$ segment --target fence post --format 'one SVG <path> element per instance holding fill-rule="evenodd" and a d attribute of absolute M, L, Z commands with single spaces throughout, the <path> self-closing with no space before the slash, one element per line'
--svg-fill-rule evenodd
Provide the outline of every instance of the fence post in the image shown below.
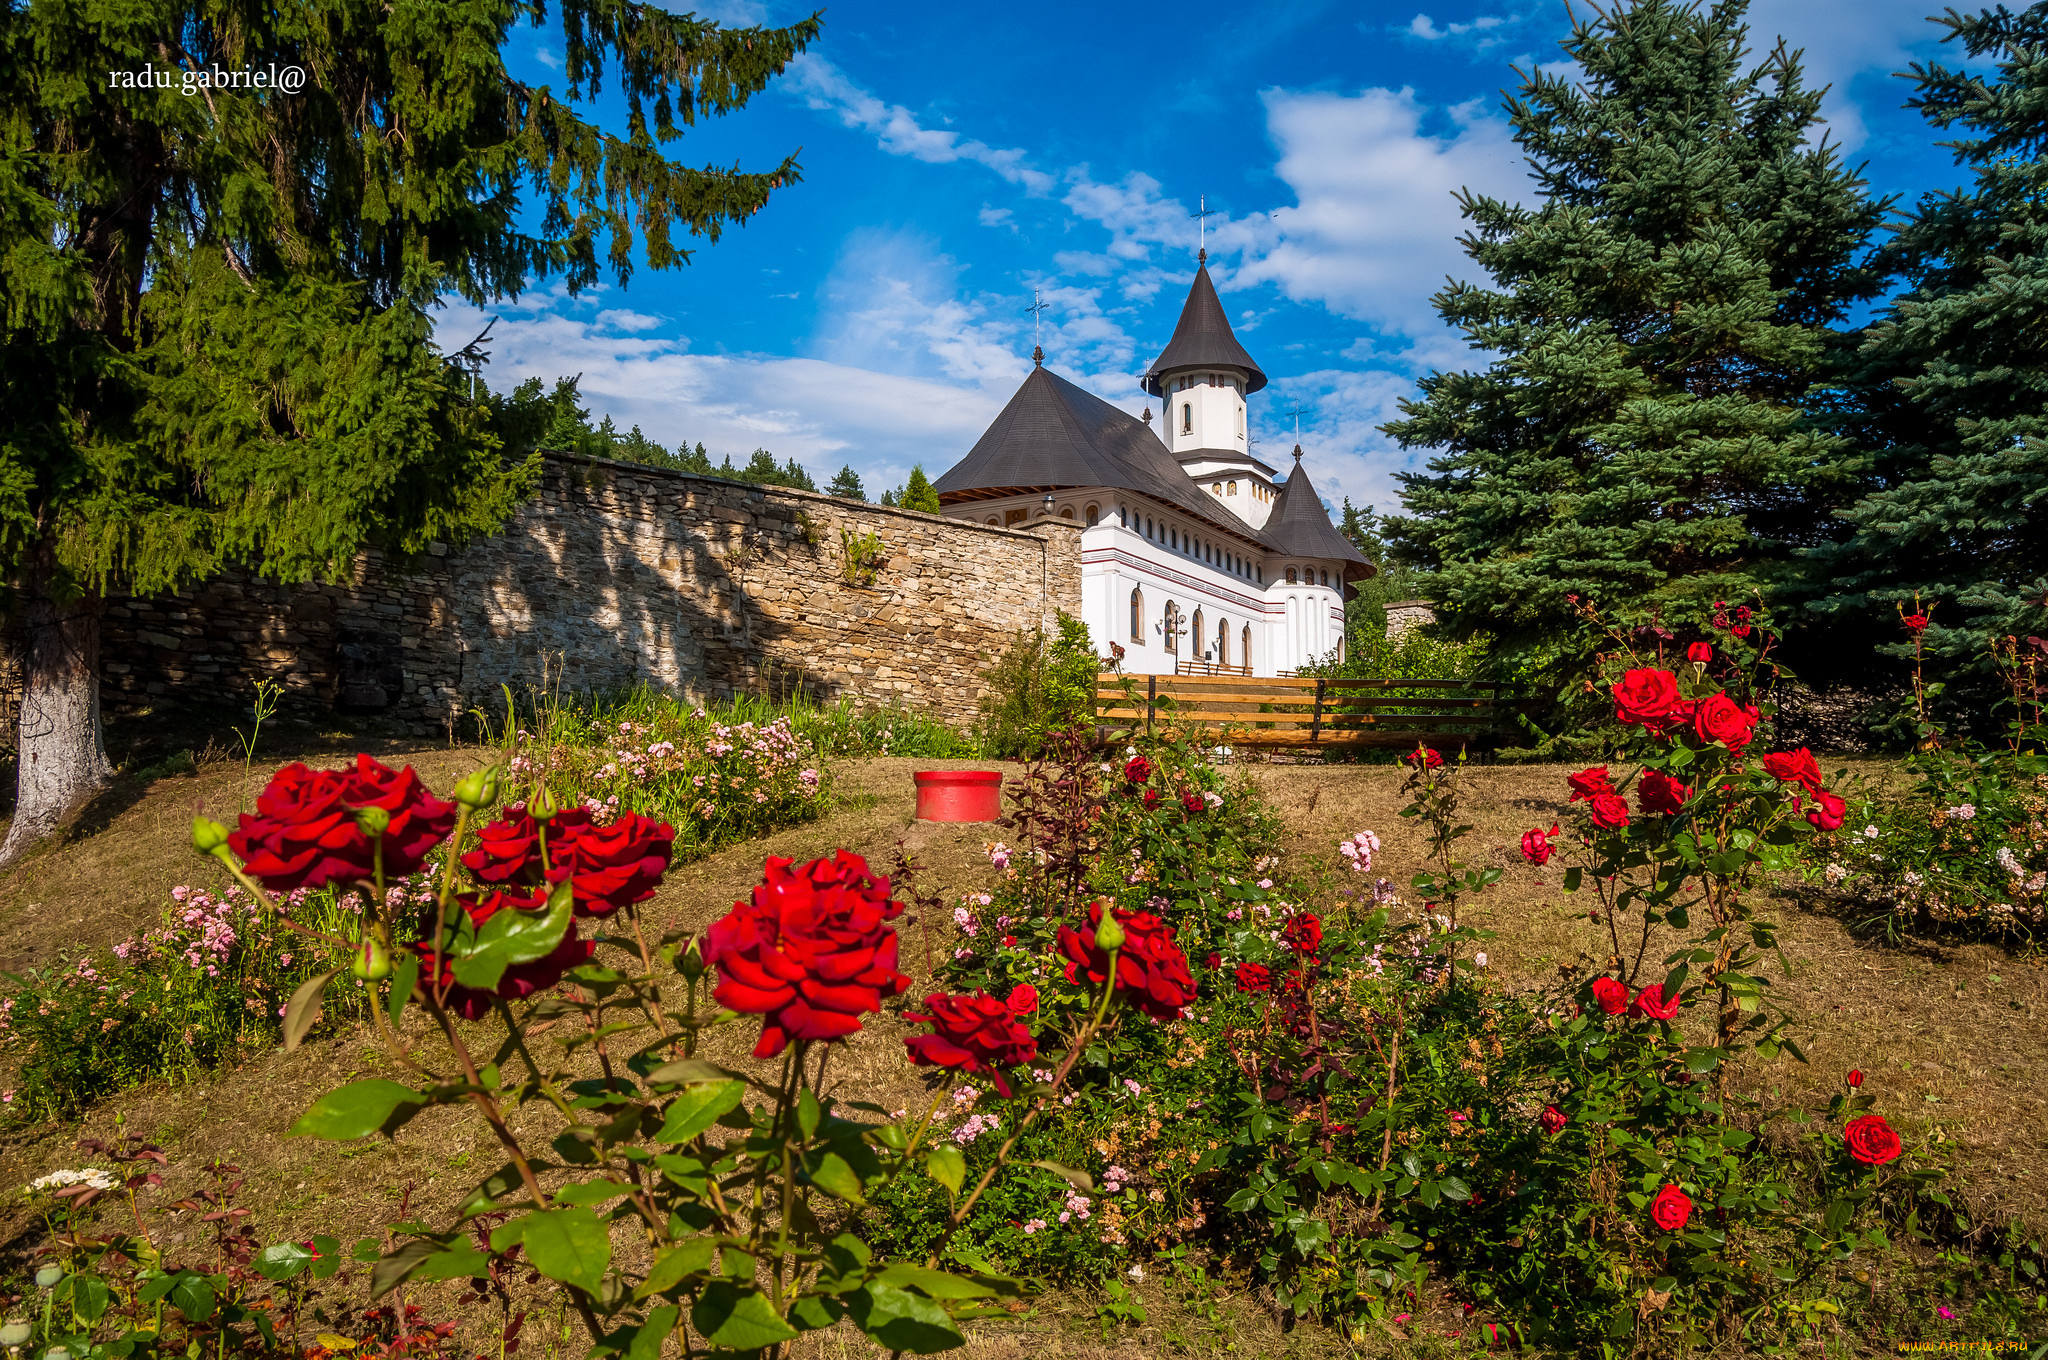
<path fill-rule="evenodd" d="M 1326 678 L 1318 677 L 1316 683 L 1316 693 L 1311 732 L 1311 744 L 1319 743 L 1325 696 Z"/>
<path fill-rule="evenodd" d="M 1148 675 L 1148 693 L 1146 715 L 1146 734 L 1148 738 L 1152 735 L 1153 718 L 1157 697 L 1157 674 Z"/>

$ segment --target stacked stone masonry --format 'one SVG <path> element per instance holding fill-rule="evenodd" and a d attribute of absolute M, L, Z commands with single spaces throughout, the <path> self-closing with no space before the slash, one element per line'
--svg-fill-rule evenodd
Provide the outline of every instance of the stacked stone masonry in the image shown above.
<path fill-rule="evenodd" d="M 539 492 L 501 533 L 454 553 L 437 545 L 414 563 L 365 554 L 343 583 L 286 586 L 234 571 L 172 596 L 110 600 L 102 632 L 102 702 L 111 713 L 249 696 L 264 677 L 284 685 L 287 705 L 386 715 L 420 735 L 441 735 L 472 706 L 492 706 L 502 684 L 586 694 L 647 683 L 697 703 L 742 693 L 786 693 L 799 686 L 818 698 L 918 710 L 960 725 L 975 716 L 988 661 L 1016 630 L 1049 625 L 1055 610 L 1080 613 L 1079 528 L 1059 520 L 1012 531 L 811 493 L 616 463 L 549 457 Z M 848 581 L 841 533 L 877 535 L 888 555 L 870 585 Z M 18 677 L 3 671 L 10 712 L 19 694 Z"/>

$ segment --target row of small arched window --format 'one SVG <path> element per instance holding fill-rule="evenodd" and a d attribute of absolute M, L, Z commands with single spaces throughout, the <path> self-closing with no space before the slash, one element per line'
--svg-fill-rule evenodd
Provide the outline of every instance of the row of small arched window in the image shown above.
<path fill-rule="evenodd" d="M 1142 514 L 1134 515 L 1128 506 L 1119 505 L 1117 509 L 1120 524 L 1144 533 L 1147 538 L 1258 583 L 1263 583 L 1263 569 L 1242 556 L 1186 534 L 1170 524 L 1161 524 Z M 1288 566 L 1285 571 L 1286 584 L 1300 584 L 1304 575 L 1307 584 L 1328 587 L 1331 583 L 1328 570 Z M 1099 522 L 1099 506 L 1090 502 L 1085 509 L 1085 524 L 1091 528 Z M 1027 511 L 1011 510 L 1007 523 L 1023 522 Z M 1060 507 L 1059 517 L 1071 521 L 1075 518 L 1073 506 Z M 985 521 L 990 526 L 999 526 L 998 517 L 991 515 Z M 1230 494 L 1236 494 L 1233 480 Z"/>
<path fill-rule="evenodd" d="M 1215 628 L 1213 656 L 1203 652 L 1209 638 L 1205 627 L 1203 610 L 1199 608 L 1194 613 L 1191 625 L 1183 625 L 1184 616 L 1176 602 L 1169 600 L 1164 606 L 1160 626 L 1165 650 L 1170 654 L 1179 655 L 1179 640 L 1183 632 L 1188 633 L 1201 657 L 1225 665 L 1230 664 L 1230 628 L 1227 619 L 1219 619 Z M 1132 641 L 1141 645 L 1145 642 L 1143 588 L 1133 588 L 1130 597 L 1130 633 Z M 1245 624 L 1240 633 L 1241 656 L 1248 660 L 1251 649 L 1251 628 Z"/>

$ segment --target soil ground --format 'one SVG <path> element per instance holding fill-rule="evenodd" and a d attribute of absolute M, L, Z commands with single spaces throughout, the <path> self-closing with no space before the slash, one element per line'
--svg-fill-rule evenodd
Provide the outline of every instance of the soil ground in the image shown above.
<path fill-rule="evenodd" d="M 2036 1237 L 2048 1224 L 2048 1065 L 2040 1060 L 2047 981 L 2041 960 L 1986 945 L 1909 940 L 1900 945 L 1784 903 L 1776 911 L 1788 974 L 1775 982 L 1776 999 L 1799 1017 L 1809 1065 L 1782 1060 L 1744 1075 L 1768 1103 L 1822 1103 L 1854 1066 L 1905 1137 L 1947 1143 L 1974 1221 L 2017 1224 Z M 435 1221 L 501 1160 L 467 1113 L 429 1112 L 393 1140 L 339 1145 L 284 1139 L 283 1132 L 319 1092 L 352 1078 L 386 1073 L 391 1060 L 359 1030 L 311 1042 L 295 1053 L 260 1053 L 210 1082 L 133 1090 L 95 1110 L 80 1126 L 19 1131 L 0 1142 L 0 1186 L 79 1163 L 75 1139 L 140 1132 L 165 1147 L 173 1163 L 167 1191 L 185 1192 L 215 1157 L 241 1167 L 262 1240 L 375 1235 L 400 1216 Z M 242 762 L 217 760 L 131 788 L 90 829 L 0 878 L 0 967 L 12 970 L 110 944 L 153 922 L 172 888 L 219 872 L 189 851 L 189 818 L 199 809 L 222 818 L 242 800 Z M 998 828 L 913 821 L 912 771 L 988 763 L 890 758 L 840 763 L 835 810 L 822 820 L 741 845 L 673 872 L 648 913 L 652 930 L 703 926 L 752 888 L 766 854 L 805 859 L 846 847 L 885 869 L 898 843 L 928 866 L 929 882 L 952 895 L 986 886 L 994 875 L 982 850 Z M 1466 771 L 1467 858 L 1500 865 L 1506 878 L 1468 918 L 1492 931 L 1488 971 L 1498 986 L 1534 987 L 1613 952 L 1605 930 L 1582 920 L 1556 869 L 1531 869 L 1516 851 L 1521 831 L 1556 819 L 1565 789 L 1563 767 L 1487 766 Z M 1017 1324 L 980 1327 L 967 1354 L 981 1360 L 1048 1354 L 1100 1360 L 1161 1353 L 1171 1341 L 1196 1354 L 1308 1355 L 1348 1351 L 1325 1331 L 1282 1332 L 1253 1296 L 1222 1296 L 1200 1309 L 1170 1299 L 1153 1278 L 1138 1287 L 1154 1308 L 1151 1322 L 1107 1345 L 1094 1342 L 1094 1301 L 1072 1293 L 1044 1297 Z M 1336 840 L 1368 827 L 1384 838 L 1380 870 L 1403 886 L 1420 864 L 1420 833 L 1398 814 L 1400 771 L 1389 766 L 1247 765 L 1283 817 L 1291 870 L 1333 860 Z M 922 1091 L 921 1074 L 903 1064 L 893 1026 L 875 1025 L 833 1062 L 837 1079 L 894 1109 Z M 437 788 L 486 760 L 482 751 L 385 745 L 375 752 L 388 763 L 410 762 Z M 921 996 L 928 957 L 951 949 L 950 927 L 939 920 L 907 929 L 903 962 Z M 18 1264 L 42 1232 L 20 1197 L 0 1207 L 0 1247 Z M 747 1024 L 713 1033 L 706 1056 L 742 1064 L 756 1030 Z M 869 1355 L 858 1334 L 836 1331 L 807 1339 L 806 1356 Z M 1420 1356 L 1443 1342 L 1376 1335 L 1365 1348 Z M 529 1331 L 528 1355 L 581 1353 L 581 1343 Z M 284 758 L 267 752 L 248 779 L 249 792 Z M 332 741 L 306 740 L 307 753 L 334 751 Z M 454 1309 L 453 1285 L 429 1297 Z"/>

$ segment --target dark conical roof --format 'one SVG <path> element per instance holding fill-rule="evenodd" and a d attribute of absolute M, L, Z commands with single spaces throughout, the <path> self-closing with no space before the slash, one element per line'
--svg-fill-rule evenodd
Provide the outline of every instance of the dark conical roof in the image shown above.
<path fill-rule="evenodd" d="M 1374 568 L 1333 523 L 1301 464 L 1301 451 L 1298 444 L 1295 449 L 1295 467 L 1285 483 L 1283 492 L 1265 527 L 1267 535 L 1278 542 L 1283 552 L 1298 556 L 1342 560 Z M 1377 575 L 1375 568 L 1362 575 Z"/>
<path fill-rule="evenodd" d="M 1150 426 L 1042 367 L 1036 367 L 969 453 L 932 484 L 945 504 L 960 504 L 974 492 L 1009 493 L 1102 485 L 1143 494 L 1268 549 L 1278 548 L 1273 540 L 1212 501 L 1193 484 Z"/>
<path fill-rule="evenodd" d="M 1171 340 L 1142 380 L 1143 390 L 1155 396 L 1162 394 L 1160 376 L 1173 370 L 1194 367 L 1232 367 L 1247 373 L 1246 393 L 1256 392 L 1267 385 L 1267 377 L 1236 339 L 1223 310 L 1204 262 L 1198 270 Z"/>

